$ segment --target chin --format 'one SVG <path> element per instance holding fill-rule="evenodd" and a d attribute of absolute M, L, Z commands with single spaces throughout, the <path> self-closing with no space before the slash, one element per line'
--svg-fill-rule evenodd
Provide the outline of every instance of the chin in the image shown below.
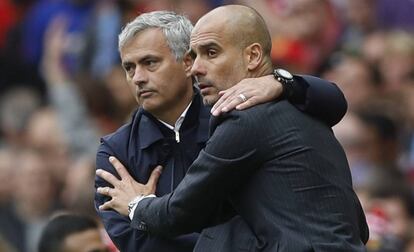
<path fill-rule="evenodd" d="M 160 106 L 161 105 L 153 103 L 146 101 L 145 103 L 145 101 L 141 103 L 142 108 L 146 110 L 148 112 L 152 113 L 158 110 Z"/>
<path fill-rule="evenodd" d="M 217 102 L 219 97 L 217 96 L 211 95 L 207 95 L 209 96 L 205 96 L 204 95 L 203 100 L 204 105 L 208 106 L 212 106 Z"/>

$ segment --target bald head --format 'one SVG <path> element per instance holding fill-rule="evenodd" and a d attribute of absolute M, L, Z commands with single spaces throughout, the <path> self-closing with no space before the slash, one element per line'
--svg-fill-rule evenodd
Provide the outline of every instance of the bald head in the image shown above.
<path fill-rule="evenodd" d="M 201 29 L 209 29 L 211 28 L 224 30 L 223 34 L 230 36 L 235 45 L 237 45 L 243 48 L 253 43 L 258 43 L 262 46 L 264 55 L 266 56 L 270 56 L 271 48 L 271 37 L 264 20 L 260 14 L 255 10 L 253 8 L 241 5 L 226 5 L 214 9 L 202 17 L 195 26 L 193 31 L 196 32 Z"/>
<path fill-rule="evenodd" d="M 273 68 L 270 56 L 271 44 L 270 36 L 262 17 L 253 9 L 245 6 L 237 5 L 229 5 L 217 8 L 204 15 L 196 24 L 191 34 L 190 45 L 191 49 L 190 52 L 194 59 L 191 72 L 197 79 L 200 89 L 205 104 L 213 105 L 218 99 L 218 95 L 219 91 L 227 89 L 245 78 L 252 78 L 270 74 Z"/>

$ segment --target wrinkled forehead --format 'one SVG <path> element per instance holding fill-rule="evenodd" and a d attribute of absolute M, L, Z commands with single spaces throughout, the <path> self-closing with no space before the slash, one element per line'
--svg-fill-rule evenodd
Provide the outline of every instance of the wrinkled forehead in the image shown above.
<path fill-rule="evenodd" d="M 231 33 L 228 28 L 228 26 L 223 23 L 223 19 L 207 19 L 201 20 L 197 23 L 192 32 L 190 39 L 190 45 L 192 48 L 201 44 L 214 42 L 219 44 L 224 43 L 230 39 Z"/>

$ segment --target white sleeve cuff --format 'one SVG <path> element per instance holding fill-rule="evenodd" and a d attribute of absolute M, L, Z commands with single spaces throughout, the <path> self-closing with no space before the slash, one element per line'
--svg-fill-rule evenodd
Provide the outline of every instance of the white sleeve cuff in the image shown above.
<path fill-rule="evenodd" d="M 139 202 L 143 199 L 152 197 L 156 197 L 156 195 L 152 194 L 144 196 L 142 195 L 138 196 L 131 201 L 130 204 L 134 204 L 134 205 L 131 210 L 129 214 L 130 221 L 131 219 L 132 221 L 134 214 L 135 210 Z"/>

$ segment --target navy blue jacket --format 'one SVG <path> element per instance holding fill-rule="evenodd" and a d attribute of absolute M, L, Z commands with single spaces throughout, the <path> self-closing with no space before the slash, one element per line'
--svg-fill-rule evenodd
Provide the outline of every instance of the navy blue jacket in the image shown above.
<path fill-rule="evenodd" d="M 103 138 L 97 154 L 96 167 L 117 174 L 108 160 L 109 156 L 115 156 L 127 167 L 132 177 L 141 183 L 146 183 L 153 169 L 160 164 L 165 166 L 157 186 L 156 195 L 161 196 L 172 191 L 182 179 L 187 171 L 181 167 L 189 167 L 207 141 L 208 135 L 208 123 L 210 115 L 209 110 L 202 105 L 202 100 L 199 94 L 196 94 L 180 129 L 180 143 L 175 142 L 175 134 L 146 111 L 140 109 L 134 114 L 131 123 L 123 126 L 114 133 Z M 130 228 L 130 219 L 121 215 L 114 211 L 98 211 L 111 238 L 117 247 L 122 251 L 191 251 L 197 239 L 197 234 L 184 235 L 174 239 L 165 239 L 148 235 L 144 232 Z M 106 197 L 96 194 L 95 205 L 97 207 L 107 201 Z M 96 176 L 95 186 L 99 187 L 108 186 L 106 182 Z"/>
<path fill-rule="evenodd" d="M 208 137 L 209 108 L 203 106 L 201 96 L 196 92 L 193 102 L 188 111 L 180 131 L 180 143 L 177 143 L 173 132 L 161 123 L 150 114 L 142 109 L 138 109 L 133 116 L 131 122 L 123 126 L 114 133 L 102 138 L 100 146 L 97 153 L 96 168 L 105 170 L 117 174 L 108 160 L 109 156 L 115 156 L 127 167 L 130 174 L 137 181 L 145 184 L 154 168 L 158 165 L 164 165 L 163 172 L 159 180 L 156 195 L 161 196 L 171 192 L 183 178 L 188 168 L 204 147 Z M 97 207 L 109 199 L 99 194 L 95 194 L 95 206 L 102 220 L 109 235 L 117 247 L 122 251 L 156 251 L 181 252 L 192 251 L 197 239 L 197 234 L 184 235 L 173 239 L 168 239 L 151 235 L 131 227 L 129 218 L 119 214 L 115 211 L 99 211 Z M 331 126 L 337 123 L 344 115 L 347 107 L 342 92 L 334 85 L 324 80 L 309 76 L 295 76 L 299 89 L 295 91 L 295 95 L 292 99 L 296 106 L 301 110 L 316 117 Z M 104 181 L 96 176 L 95 187 L 103 187 L 109 185 Z"/>

